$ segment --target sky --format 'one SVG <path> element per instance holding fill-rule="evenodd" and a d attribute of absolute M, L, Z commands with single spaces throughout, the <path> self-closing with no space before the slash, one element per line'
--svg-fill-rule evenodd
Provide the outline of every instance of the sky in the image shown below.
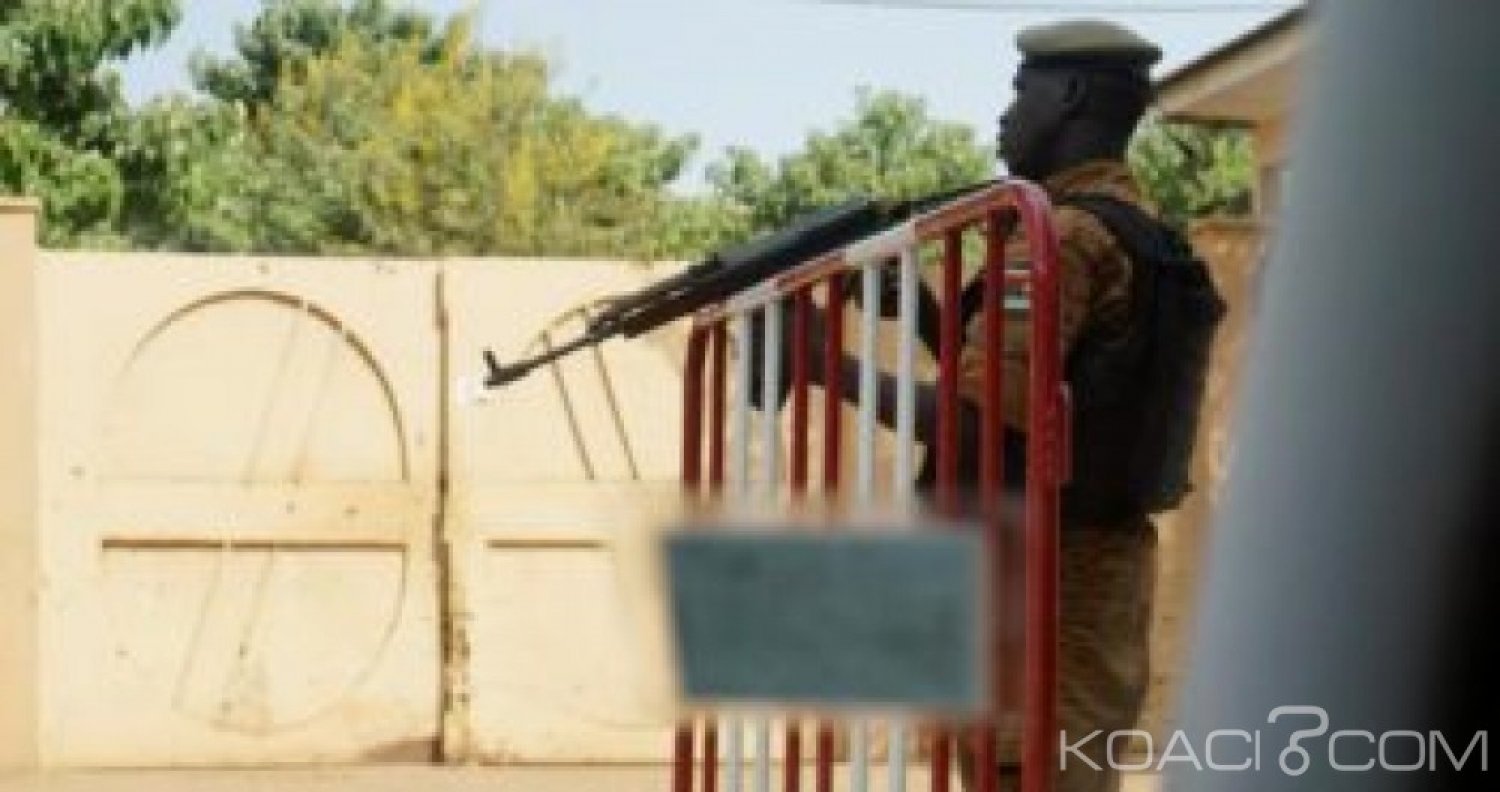
<path fill-rule="evenodd" d="M 1290 4 L 1282 0 L 1055 0 L 972 0 L 978 3 L 1025 8 L 1008 12 L 955 8 L 968 0 L 950 0 L 919 9 L 795 0 L 422 0 L 406 3 L 441 15 L 472 6 L 479 10 L 483 40 L 496 47 L 538 49 L 557 65 L 559 89 L 582 98 L 591 109 L 658 124 L 667 132 L 699 136 L 698 169 L 729 145 L 746 146 L 774 157 L 797 149 L 810 130 L 830 128 L 852 115 L 857 88 L 895 89 L 924 97 L 932 116 L 967 123 L 985 140 L 992 138 L 996 117 L 1010 99 L 1010 78 L 1018 60 L 1013 43 L 1016 31 L 1029 25 L 1081 17 L 1107 18 L 1129 26 L 1161 45 L 1166 54 L 1159 75 L 1245 32 Z M 183 0 L 184 20 L 164 47 L 132 58 L 123 68 L 126 92 L 137 103 L 160 93 L 191 89 L 186 64 L 193 51 L 229 52 L 235 26 L 252 19 L 262 0 Z M 1150 13 L 1159 8 L 1177 8 L 1177 13 Z"/>

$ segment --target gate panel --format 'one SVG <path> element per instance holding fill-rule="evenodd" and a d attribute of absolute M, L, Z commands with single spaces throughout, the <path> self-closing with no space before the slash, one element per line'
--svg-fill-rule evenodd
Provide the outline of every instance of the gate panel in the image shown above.
<path fill-rule="evenodd" d="M 490 347 L 501 360 L 515 360 L 573 337 L 593 300 L 636 290 L 662 277 L 663 271 L 614 262 L 538 262 L 475 260 L 448 263 L 442 292 L 451 343 L 451 383 L 468 383 L 455 389 L 449 423 L 452 494 L 447 523 L 455 560 L 450 591 L 454 620 L 450 633 L 466 666 L 451 682 L 461 709 L 454 711 L 455 756 L 499 762 L 661 762 L 660 745 L 672 724 L 660 671 L 652 667 L 639 631 L 644 621 L 627 586 L 629 559 L 652 525 L 641 505 L 664 490 L 674 497 L 680 439 L 680 351 L 686 328 L 677 327 L 575 356 L 472 402 L 462 397 L 481 372 L 481 351 Z"/>
<path fill-rule="evenodd" d="M 432 543 L 436 515 L 438 339 L 433 264 L 242 259 L 210 264 L 189 257 L 44 253 L 41 274 L 43 381 L 42 448 L 44 612 L 43 757 L 50 764 L 93 765 L 215 764 L 429 758 L 436 738 L 439 706 L 438 635 Z"/>

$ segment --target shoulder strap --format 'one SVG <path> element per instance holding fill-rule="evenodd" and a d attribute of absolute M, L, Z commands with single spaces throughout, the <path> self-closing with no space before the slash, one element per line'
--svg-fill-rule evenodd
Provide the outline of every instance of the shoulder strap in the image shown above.
<path fill-rule="evenodd" d="M 1131 203 L 1103 193 L 1077 193 L 1065 197 L 1057 203 L 1061 206 L 1070 206 L 1087 212 L 1100 221 L 1121 246 L 1133 265 L 1144 268 L 1156 263 L 1169 251 L 1171 230 L 1162 222 Z M 939 348 L 936 302 L 928 292 L 919 315 L 919 334 L 934 356 Z M 983 278 L 977 278 L 965 286 L 959 304 L 962 325 L 966 327 L 983 304 Z M 1139 286 L 1144 279 L 1136 279 Z"/>
<path fill-rule="evenodd" d="M 1163 223 L 1133 204 L 1110 195 L 1095 193 L 1081 193 L 1067 196 L 1060 201 L 1060 205 L 1073 207 L 1087 212 L 1100 221 L 1121 246 L 1134 265 L 1146 265 L 1160 259 L 1166 251 L 1165 247 L 1168 231 Z"/>

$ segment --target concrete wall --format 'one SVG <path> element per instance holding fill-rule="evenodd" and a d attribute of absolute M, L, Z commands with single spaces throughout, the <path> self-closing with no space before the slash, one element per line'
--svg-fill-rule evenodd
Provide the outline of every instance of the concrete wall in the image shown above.
<path fill-rule="evenodd" d="M 680 455 L 681 366 L 687 331 L 678 325 L 647 338 L 606 344 L 598 357 L 584 353 L 500 391 L 485 403 L 453 402 L 448 426 L 451 491 L 444 531 L 460 550 L 453 616 L 467 660 L 462 677 L 451 682 L 465 705 L 450 723 L 456 753 L 488 760 L 663 761 L 669 746 L 661 680 L 645 665 L 637 601 L 626 595 L 623 557 L 649 528 L 648 490 L 675 489 Z M 550 328 L 554 344 L 579 330 L 579 316 L 554 324 L 555 318 L 602 296 L 632 290 L 663 274 L 620 263 L 465 261 L 445 265 L 442 291 L 449 328 L 446 332 L 452 377 L 476 374 L 481 349 L 490 344 L 502 360 L 513 360 L 543 347 L 537 332 Z"/>
<path fill-rule="evenodd" d="M 0 510 L 0 767 L 33 765 L 39 757 L 39 614 L 36 601 L 39 584 L 39 530 L 37 472 L 37 360 L 34 233 L 38 206 L 31 201 L 0 200 L 0 384 Z"/>
<path fill-rule="evenodd" d="M 55 765 L 222 764 L 426 757 L 435 734 L 439 637 L 433 542 L 439 462 L 437 341 L 432 290 L 436 264 L 125 255 L 43 253 L 38 262 L 42 410 L 39 414 L 42 511 L 42 760 Z"/>
<path fill-rule="evenodd" d="M 6 764 L 62 766 L 204 765 L 452 759 L 661 760 L 669 743 L 663 697 L 640 682 L 633 616 L 616 567 L 618 543 L 636 528 L 623 504 L 650 481 L 672 483 L 677 473 L 680 339 L 671 334 L 608 348 L 533 377 L 487 401 L 471 398 L 484 345 L 511 359 L 536 346 L 538 330 L 576 305 L 661 276 L 629 264 L 571 261 L 398 261 L 36 252 L 33 205 L 17 204 L 0 211 L 4 387 L 0 392 L 0 487 L 4 487 L 0 561 L 0 751 Z"/>

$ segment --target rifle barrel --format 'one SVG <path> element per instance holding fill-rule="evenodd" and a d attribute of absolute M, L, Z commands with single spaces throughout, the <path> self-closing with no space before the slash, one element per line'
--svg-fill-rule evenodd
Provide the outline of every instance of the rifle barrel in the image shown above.
<path fill-rule="evenodd" d="M 487 370 L 486 387 L 499 388 L 519 380 L 537 368 L 616 336 L 633 338 L 725 298 L 814 257 L 839 249 L 890 226 L 893 222 L 927 211 L 990 183 L 985 183 L 896 205 L 860 198 L 814 212 L 782 229 L 718 253 L 684 271 L 640 291 L 616 299 L 591 321 L 583 335 L 564 345 L 511 365 L 501 365 L 491 351 L 483 352 Z"/>
<path fill-rule="evenodd" d="M 492 350 L 484 349 L 483 356 L 488 372 L 484 385 L 488 388 L 501 388 L 523 378 L 537 368 L 550 364 L 579 350 L 601 343 L 609 338 L 614 333 L 590 331 L 567 343 L 548 350 L 538 355 L 507 365 L 501 365 Z"/>

